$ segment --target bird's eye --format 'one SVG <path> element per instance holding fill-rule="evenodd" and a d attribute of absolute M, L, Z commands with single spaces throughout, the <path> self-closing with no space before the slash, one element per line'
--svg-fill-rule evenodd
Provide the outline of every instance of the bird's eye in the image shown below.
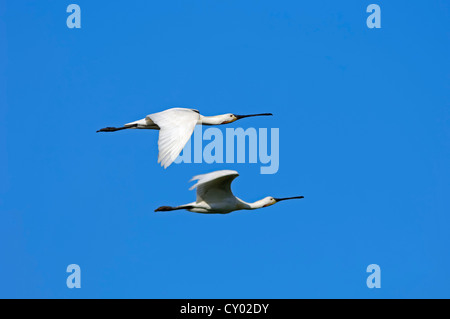
<path fill-rule="evenodd" d="M 230 115 L 230 117 L 233 117 L 233 115 Z"/>

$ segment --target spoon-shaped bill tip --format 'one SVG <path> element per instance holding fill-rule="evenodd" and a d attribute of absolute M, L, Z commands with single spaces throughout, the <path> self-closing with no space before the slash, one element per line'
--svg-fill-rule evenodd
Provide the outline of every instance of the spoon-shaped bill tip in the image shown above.
<path fill-rule="evenodd" d="M 279 198 L 273 198 L 277 201 L 275 202 L 278 202 L 285 200 L 298 199 L 302 199 L 305 197 L 303 196 L 297 196 L 295 197 Z"/>
<path fill-rule="evenodd" d="M 246 118 L 246 117 L 263 116 L 273 116 L 273 114 L 271 113 L 261 113 L 259 114 L 242 115 L 236 115 L 234 116 L 238 119 Z"/>

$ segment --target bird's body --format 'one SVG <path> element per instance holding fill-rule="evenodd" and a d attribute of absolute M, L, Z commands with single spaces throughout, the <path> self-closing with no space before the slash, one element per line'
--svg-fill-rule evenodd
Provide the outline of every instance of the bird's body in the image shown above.
<path fill-rule="evenodd" d="M 196 176 L 192 179 L 198 182 L 189 189 L 197 188 L 197 197 L 196 201 L 191 203 L 174 207 L 168 206 L 160 207 L 154 211 L 170 211 L 184 209 L 195 213 L 214 214 L 227 214 L 234 211 L 241 210 L 251 210 L 269 206 L 283 200 L 298 198 L 303 198 L 303 196 L 284 198 L 274 198 L 270 196 L 252 203 L 248 203 L 240 199 L 233 194 L 231 190 L 231 184 L 234 179 L 239 176 L 238 172 L 230 170 L 222 170 Z"/>
<path fill-rule="evenodd" d="M 230 123 L 242 118 L 253 116 L 273 115 L 269 113 L 246 115 L 225 114 L 213 116 L 202 116 L 198 110 L 182 108 L 173 108 L 164 111 L 148 115 L 143 119 L 126 124 L 122 127 L 107 127 L 99 130 L 96 132 L 113 132 L 126 129 L 149 129 L 160 130 L 158 145 L 159 150 L 158 161 L 165 168 L 171 165 L 174 160 L 175 160 L 191 137 L 196 125 L 217 125 Z"/>

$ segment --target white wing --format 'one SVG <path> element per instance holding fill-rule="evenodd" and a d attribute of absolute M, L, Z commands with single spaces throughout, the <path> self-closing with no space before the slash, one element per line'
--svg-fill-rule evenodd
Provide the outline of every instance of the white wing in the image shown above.
<path fill-rule="evenodd" d="M 231 184 L 234 179 L 239 175 L 237 171 L 229 170 L 221 170 L 206 174 L 200 175 L 193 177 L 191 181 L 198 180 L 196 184 L 191 187 L 190 190 L 197 188 L 197 202 L 205 201 L 206 202 L 224 201 L 225 200 L 230 199 L 234 200 L 235 198 L 231 190 Z"/>
<path fill-rule="evenodd" d="M 158 161 L 165 169 L 175 160 L 189 140 L 200 117 L 199 113 L 191 109 L 173 108 L 157 113 L 146 116 L 152 121 L 159 126 L 160 130 L 159 134 L 158 145 L 159 152 Z"/>

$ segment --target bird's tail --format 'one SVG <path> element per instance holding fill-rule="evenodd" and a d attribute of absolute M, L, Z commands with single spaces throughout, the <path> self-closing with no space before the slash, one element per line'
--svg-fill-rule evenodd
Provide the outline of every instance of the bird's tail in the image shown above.
<path fill-rule="evenodd" d="M 138 125 L 139 124 L 135 124 L 131 125 L 126 125 L 122 127 L 109 127 L 103 128 L 97 131 L 98 132 L 113 132 L 126 129 L 136 128 Z"/>
<path fill-rule="evenodd" d="M 185 205 L 176 207 L 166 206 L 162 206 L 156 209 L 155 208 L 155 212 L 164 211 L 171 211 L 185 209 L 191 209 L 194 207 L 189 205 L 188 205 Z"/>

